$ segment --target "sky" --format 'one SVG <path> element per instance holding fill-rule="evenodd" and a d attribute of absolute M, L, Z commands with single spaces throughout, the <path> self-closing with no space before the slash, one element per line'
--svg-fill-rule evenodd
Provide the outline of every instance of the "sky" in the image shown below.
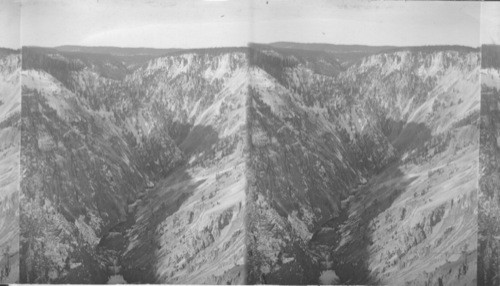
<path fill-rule="evenodd" d="M 394 45 L 398 46 L 452 44 L 478 46 L 480 37 L 480 18 L 481 4 L 477 2 L 354 1 L 349 0 L 163 0 L 1 0 L 0 1 L 22 1 L 21 41 L 23 45 L 49 46 L 70 45 L 139 47 L 174 48 L 186 48 L 236 46 L 244 46 L 249 42 L 267 43 L 281 41 L 316 43 L 380 45 Z M 0 32 L 10 33 L 10 24 L 1 23 Z"/>
<path fill-rule="evenodd" d="M 270 5 L 258 5 L 253 13 L 259 16 L 254 28 L 256 41 L 269 42 L 278 40 L 291 41 L 297 41 L 296 37 L 305 42 L 323 42 L 345 44 L 389 45 L 405 46 L 422 45 L 457 44 L 472 46 L 479 46 L 479 40 L 480 5 L 476 2 L 465 2 L 379 1 L 312 1 L 304 2 L 294 1 L 288 2 L 280 1 Z"/>
<path fill-rule="evenodd" d="M 18 49 L 20 46 L 20 6 L 19 2 L 12 0 L 0 0 L 0 47 L 15 49 Z"/>
<path fill-rule="evenodd" d="M 481 43 L 486 44 L 500 44 L 500 2 L 483 2 L 481 9 L 482 13 L 481 22 Z"/>

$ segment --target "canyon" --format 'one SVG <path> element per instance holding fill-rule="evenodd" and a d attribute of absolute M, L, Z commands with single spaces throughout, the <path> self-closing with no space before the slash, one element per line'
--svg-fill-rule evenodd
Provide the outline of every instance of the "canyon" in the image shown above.
<path fill-rule="evenodd" d="M 251 44 L 247 47 L 188 50 L 165 50 L 160 54 L 141 55 L 69 47 L 49 48 L 25 47 L 22 51 L 22 101 L 18 99 L 20 119 L 20 149 L 11 156 L 20 156 L 20 281 L 26 283 L 104 283 L 108 282 L 198 284 L 378 284 L 437 285 L 475 284 L 478 255 L 478 171 L 480 158 L 481 50 L 458 46 L 404 47 L 375 47 L 285 43 Z"/>

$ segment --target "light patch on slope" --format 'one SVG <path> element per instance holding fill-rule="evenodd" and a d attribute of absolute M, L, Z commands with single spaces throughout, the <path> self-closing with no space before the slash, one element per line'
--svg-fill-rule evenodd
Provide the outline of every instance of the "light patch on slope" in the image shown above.
<path fill-rule="evenodd" d="M 12 56 L 8 57 L 0 60 L 0 65 L 2 65 L 0 68 L 0 101 L 2 102 L 0 105 L 0 121 L 4 120 L 10 116 L 14 113 L 20 111 L 21 99 L 20 69 L 20 62 L 18 57 Z M 2 68 L 6 69 L 4 72 Z"/>
<path fill-rule="evenodd" d="M 43 97 L 47 100 L 47 104 L 53 109 L 54 109 L 61 118 L 67 118 L 71 117 L 70 113 L 71 108 L 67 102 L 67 100 L 73 97 L 74 99 L 74 95 L 69 91 L 62 87 L 58 80 L 54 78 L 49 74 L 42 71 L 28 70 L 22 72 L 22 76 L 23 86 L 30 89 L 34 89 L 41 93 Z"/>
<path fill-rule="evenodd" d="M 159 58 L 149 62 L 148 67 L 145 69 L 152 73 L 159 70 L 167 71 L 172 78 L 177 76 L 188 71 L 191 64 L 195 55 L 193 54 L 184 54 L 177 57 L 169 57 Z M 173 62 L 172 64 L 168 64 L 169 60 Z"/>
<path fill-rule="evenodd" d="M 500 90 L 500 70 L 491 68 L 487 68 L 489 69 L 482 69 L 481 72 L 481 84 L 491 88 L 496 88 L 494 89 Z"/>
<path fill-rule="evenodd" d="M 476 68 L 466 73 L 456 68 L 448 70 L 440 79 L 437 85 L 429 94 L 428 99 L 409 115 L 408 122 L 423 123 L 429 126 L 432 130 L 433 134 L 438 134 L 450 128 L 452 124 L 464 118 L 479 108 L 480 100 L 479 68 Z M 438 112 L 433 110 L 434 104 L 437 102 L 441 103 Z M 432 116 L 433 120 L 429 120 Z"/>
<path fill-rule="evenodd" d="M 333 285 L 337 283 L 338 283 L 339 279 L 334 270 L 327 270 L 321 272 L 321 276 L 319 277 L 319 281 L 321 285 Z"/>
<path fill-rule="evenodd" d="M 199 114 L 194 121 L 194 125 L 210 125 L 216 128 L 219 132 L 219 137 L 225 137 L 236 134 L 245 124 L 246 112 L 245 104 L 247 91 L 246 87 L 247 75 L 246 69 L 240 69 L 235 71 L 232 77 L 226 81 L 224 89 L 216 95 L 213 103 Z M 195 106 L 199 105 L 198 101 Z"/>
<path fill-rule="evenodd" d="M 218 62 L 216 62 L 216 67 L 214 70 L 212 66 L 210 68 L 205 70 L 204 76 L 212 82 L 213 80 L 218 78 L 222 78 L 230 73 L 231 69 L 230 68 L 230 54 L 225 54 L 217 58 Z"/>

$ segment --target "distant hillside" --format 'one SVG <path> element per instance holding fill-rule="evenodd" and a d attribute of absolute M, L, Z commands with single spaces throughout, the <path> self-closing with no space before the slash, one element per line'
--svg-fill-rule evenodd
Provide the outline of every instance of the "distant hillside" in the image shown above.
<path fill-rule="evenodd" d="M 346 53 L 357 52 L 372 53 L 380 51 L 385 50 L 396 48 L 395 46 L 376 46 L 354 45 L 339 45 L 335 44 L 315 43 L 305 43 L 283 42 L 270 43 L 271 46 L 282 48 L 288 48 L 308 50 L 323 51 L 335 53 Z"/>
<path fill-rule="evenodd" d="M 276 47 L 270 44 L 249 43 L 250 53 L 250 57 L 249 61 L 253 64 L 265 68 L 261 65 L 267 66 L 266 70 L 275 76 L 277 75 L 270 70 L 280 69 L 285 66 L 294 65 L 300 63 L 307 66 L 317 73 L 330 76 L 333 76 L 337 74 L 346 67 L 339 60 L 337 55 L 321 50 L 311 50 L 295 48 L 291 47 L 287 48 Z M 289 62 L 286 64 L 282 61 Z"/>
<path fill-rule="evenodd" d="M 431 45 L 427 46 L 419 46 L 399 47 L 395 47 L 392 49 L 385 50 L 379 52 L 387 52 L 408 51 L 413 52 L 432 53 L 445 50 L 450 51 L 455 51 L 468 53 L 473 52 L 479 52 L 479 50 L 481 49 L 472 47 L 456 45 Z"/>
<path fill-rule="evenodd" d="M 323 52 L 335 55 L 336 59 L 345 64 L 350 64 L 362 58 L 382 51 L 395 49 L 397 47 L 391 46 L 374 46 L 352 45 L 338 45 L 334 44 L 314 43 L 303 43 L 281 42 L 271 43 L 270 46 L 280 48 L 311 51 Z"/>
<path fill-rule="evenodd" d="M 392 46 L 376 46 L 354 45 L 342 45 L 318 43 L 304 43 L 282 42 L 268 44 L 273 47 L 285 49 L 322 52 L 332 54 L 340 62 L 345 66 L 352 64 L 364 57 L 385 52 L 390 53 L 401 51 L 421 52 L 430 53 L 443 50 L 453 50 L 461 52 L 472 52 L 480 50 L 477 48 L 455 45 L 415 46 L 402 47 Z"/>
<path fill-rule="evenodd" d="M 15 50 L 7 48 L 0 47 L 0 57 L 1 57 L 12 54 L 20 52 L 17 50 Z"/>
<path fill-rule="evenodd" d="M 23 59 L 22 63 L 23 69 L 27 69 L 44 70 L 52 74 L 67 85 L 71 85 L 70 80 L 70 71 L 79 71 L 86 67 L 95 70 L 104 77 L 112 79 L 121 79 L 130 72 L 131 64 L 122 58 L 107 54 L 101 54 L 77 52 L 62 52 L 52 48 L 30 47 L 23 47 Z"/>
<path fill-rule="evenodd" d="M 172 52 L 181 51 L 181 49 L 174 49 L 176 48 L 168 49 L 144 48 L 133 48 L 111 47 L 97 47 L 75 46 L 60 46 L 54 48 L 55 50 L 69 54 L 69 53 L 86 54 L 90 56 L 98 54 L 103 55 L 111 55 L 116 59 L 120 61 L 125 65 L 129 67 L 134 67 L 139 66 L 156 57 L 161 56 L 172 53 Z"/>
<path fill-rule="evenodd" d="M 175 51 L 182 50 L 173 48 L 169 49 L 143 48 L 131 48 L 115 47 L 101 46 L 97 47 L 79 46 L 66 45 L 64 46 L 55 47 L 56 50 L 66 52 L 80 52 L 85 53 L 104 54 L 108 54 L 118 56 L 135 56 L 139 55 L 158 56 L 166 54 Z"/>
<path fill-rule="evenodd" d="M 184 49 L 180 49 L 172 52 L 167 55 L 172 56 L 191 53 L 196 54 L 215 55 L 219 55 L 229 53 L 243 53 L 247 51 L 247 47 L 214 47 L 210 48 L 202 48 Z"/>

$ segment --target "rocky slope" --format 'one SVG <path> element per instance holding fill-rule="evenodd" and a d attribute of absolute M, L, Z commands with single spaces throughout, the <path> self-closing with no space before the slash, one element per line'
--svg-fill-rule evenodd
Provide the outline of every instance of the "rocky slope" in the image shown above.
<path fill-rule="evenodd" d="M 151 276 L 164 283 L 186 283 L 235 284 L 244 282 L 244 237 L 245 165 L 246 111 L 245 106 L 247 73 L 246 54 L 238 49 L 230 53 L 214 50 L 159 58 L 133 73 L 129 78 L 145 91 L 144 98 L 147 103 L 138 115 L 145 118 L 144 122 L 161 122 L 163 128 L 167 128 L 183 155 L 185 163 L 155 185 L 144 202 L 138 201 L 137 222 L 128 235 L 132 238 L 124 256 L 128 269 L 139 276 L 145 276 L 141 269 L 152 270 Z M 145 253 L 151 253 L 158 258 L 157 268 L 150 268 L 150 258 Z M 151 245 L 149 238 L 156 241 Z M 133 276 L 129 279 L 126 280 L 136 281 Z"/>
<path fill-rule="evenodd" d="M 20 55 L 19 51 L 7 50 L 0 49 L 0 160 L 0 249 L 1 253 L 0 264 L 0 283 L 14 283 L 19 282 L 19 193 L 20 175 L 19 171 L 20 147 L 20 136 L 21 132 L 20 123 L 21 101 L 20 90 L 21 84 L 20 80 L 21 64 Z"/>
<path fill-rule="evenodd" d="M 118 84 L 116 80 L 101 77 L 88 67 L 64 57 L 55 51 L 37 51 L 24 48 L 23 53 L 22 92 L 22 136 L 21 159 L 22 170 L 21 199 L 21 281 L 30 283 L 69 282 L 89 283 L 106 282 L 105 262 L 100 259 L 96 248 L 102 236 L 113 226 L 127 219 L 127 202 L 134 199 L 140 188 L 146 185 L 145 177 L 138 169 L 134 155 L 124 139 L 120 129 L 111 121 L 113 114 L 99 107 L 93 98 L 82 93 L 76 87 L 86 79 L 90 81 L 89 85 L 100 92 L 108 85 Z M 102 95 L 96 91 L 95 97 Z"/>
<path fill-rule="evenodd" d="M 127 282 L 195 282 L 202 283 L 241 282 L 244 278 L 243 265 L 244 163 L 244 147 L 246 75 L 245 54 L 237 50 L 196 51 L 158 58 L 138 67 L 131 67 L 110 56 L 65 52 L 50 49 L 26 48 L 23 54 L 23 126 L 22 155 L 23 174 L 21 220 L 22 242 L 21 280 L 27 282 L 54 282 L 105 283 L 110 276 L 117 282 L 121 274 Z"/>
<path fill-rule="evenodd" d="M 333 76 L 317 72 L 293 56 L 284 55 L 271 48 L 260 48 L 250 58 L 250 76 L 249 143 L 250 147 L 247 238 L 249 283 L 290 284 L 336 283 L 347 284 L 381 283 L 422 285 L 426 283 L 452 285 L 458 282 L 472 283 L 475 279 L 477 192 L 476 181 L 478 143 L 479 91 L 479 54 L 475 50 L 458 47 L 437 47 L 403 49 L 377 53 L 364 58 Z M 267 67 L 262 59 L 272 55 L 276 64 L 272 68 Z"/>
<path fill-rule="evenodd" d="M 23 53 L 21 164 L 21 283 L 103 283 L 107 282 L 216 284 L 267 283 L 277 284 L 366 283 L 429 285 L 475 284 L 477 248 L 477 176 L 479 141 L 479 51 L 463 47 L 365 48 L 349 53 L 341 47 L 280 44 L 270 45 L 253 44 L 246 48 L 170 51 L 164 56 L 150 55 L 138 60 L 133 54 L 107 55 L 81 50 L 26 48 Z"/>
<path fill-rule="evenodd" d="M 479 210 L 478 219 L 479 237 L 478 242 L 479 248 L 478 271 L 478 285 L 496 285 L 500 283 L 499 270 L 500 260 L 500 223 L 498 215 L 500 213 L 498 188 L 500 184 L 499 177 L 499 136 L 500 113 L 499 109 L 500 89 L 500 46 L 483 46 L 482 52 L 481 91 L 481 119 L 480 142 L 480 153 L 479 162 L 480 166 L 479 195 Z"/>

